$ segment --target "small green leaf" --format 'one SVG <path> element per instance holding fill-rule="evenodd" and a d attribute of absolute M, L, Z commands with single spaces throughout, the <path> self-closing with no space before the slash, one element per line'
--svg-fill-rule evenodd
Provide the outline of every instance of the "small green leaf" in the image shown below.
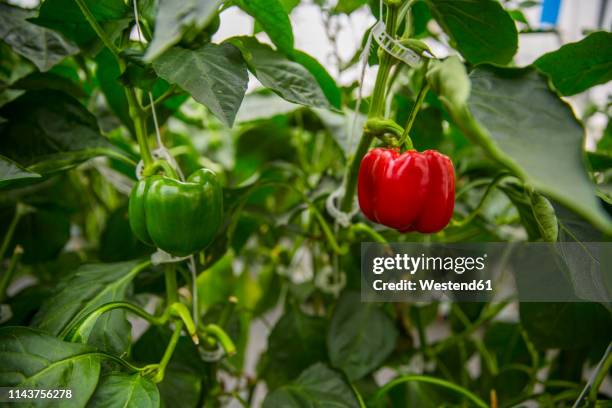
<path fill-rule="evenodd" d="M 549 75 L 556 89 L 563 95 L 574 95 L 596 85 L 607 83 L 612 79 L 612 33 L 600 31 L 590 34 L 581 41 L 564 45 L 559 49 L 542 56 L 533 63 L 538 69 Z"/>
<path fill-rule="evenodd" d="M 46 0 L 41 4 L 38 16 L 29 20 L 38 25 L 60 32 L 66 37 L 93 54 L 97 54 L 103 46 L 97 35 L 84 16 L 75 0 Z M 115 40 L 128 25 L 131 19 L 131 8 L 121 0 L 109 0 L 105 1 L 91 0 L 85 0 L 86 5 L 111 41 Z"/>
<path fill-rule="evenodd" d="M 91 347 L 81 344 L 69 343 L 34 329 L 23 327 L 2 327 L 0 331 L 0 384 L 5 387 L 17 387 L 27 389 L 41 389 L 45 390 L 58 389 L 72 390 L 72 397 L 62 399 L 61 405 L 68 408 L 85 406 L 96 387 L 100 371 L 100 359 Z"/>
<path fill-rule="evenodd" d="M 377 306 L 371 303 L 361 303 L 359 293 L 345 293 L 339 300 L 334 311 L 327 336 L 327 347 L 330 360 L 333 366 L 342 370 L 351 381 L 357 380 L 379 367 L 395 348 L 398 333 L 391 319 Z"/>
<path fill-rule="evenodd" d="M 300 64 L 289 60 L 270 47 L 260 43 L 253 37 L 234 37 L 230 41 L 240 49 L 250 70 L 262 84 L 276 93 L 287 101 L 313 107 L 318 107 L 327 109 L 331 107 L 329 102 L 314 76 Z"/>
<path fill-rule="evenodd" d="M 548 242 L 556 242 L 558 235 L 558 224 L 554 208 L 550 202 L 543 196 L 534 192 L 530 194 L 530 198 L 533 214 L 537 224 L 538 228 L 543 239 Z"/>
<path fill-rule="evenodd" d="M 57 290 L 51 298 L 44 303 L 33 322 L 35 326 L 56 336 L 72 323 L 77 321 L 97 308 L 106 303 L 125 300 L 128 286 L 139 270 L 137 261 L 102 264 L 90 264 L 84 265 L 58 283 Z M 127 321 L 125 311 L 121 310 L 114 310 L 100 316 L 90 337 L 90 342 L 99 346 L 105 350 L 121 353 L 126 351 L 129 345 L 130 325 Z"/>
<path fill-rule="evenodd" d="M 428 82 L 432 88 L 445 103 L 450 104 L 454 109 L 458 109 L 466 104 L 470 95 L 471 84 L 465 66 L 457 56 L 452 56 L 441 62 L 434 61 L 426 76 Z"/>
<path fill-rule="evenodd" d="M 152 61 L 171 47 L 179 42 L 183 33 L 190 28 L 202 29 L 209 23 L 216 14 L 222 1 L 220 0 L 206 0 L 202 1 L 194 0 L 183 1 L 167 0 L 160 0 L 158 8 L 153 39 L 149 46 L 145 55 L 145 60 Z"/>
<path fill-rule="evenodd" d="M 179 85 L 192 95 L 194 99 L 209 108 L 213 114 L 228 126 L 232 126 L 248 85 L 248 73 L 243 60 L 237 49 L 232 44 L 208 44 L 203 47 L 193 50 L 173 47 L 154 61 L 153 66 L 158 75 L 170 83 Z"/>
<path fill-rule="evenodd" d="M 118 154 L 111 144 L 100 134 L 96 119 L 81 103 L 64 93 L 58 91 L 46 90 L 44 91 L 29 91 L 0 109 L 0 115 L 9 119 L 0 129 L 0 149 L 6 157 L 10 158 L 31 171 L 45 175 L 70 168 L 95 156 Z"/>
<path fill-rule="evenodd" d="M 504 65 L 511 61 L 518 48 L 518 34 L 514 21 L 497 0 L 426 0 L 433 16 L 455 44 L 460 53 L 472 64 L 489 63 Z"/>
<path fill-rule="evenodd" d="M 95 392 L 87 406 L 105 408 L 124 407 L 135 406 L 141 408 L 156 408 L 160 406 L 160 396 L 156 385 L 151 381 L 138 373 L 134 374 L 129 374 L 118 372 L 114 372 L 101 377 Z"/>
<path fill-rule="evenodd" d="M 66 57 L 78 53 L 78 47 L 64 38 L 60 34 L 53 31 L 36 25 L 25 20 L 33 15 L 30 11 L 0 3 L 0 38 L 12 47 L 14 51 L 30 60 L 37 66 L 40 71 L 46 71 Z"/>
<path fill-rule="evenodd" d="M 42 176 L 40 174 L 32 172 L 26 170 L 17 163 L 3 156 L 0 156 L 0 188 L 6 187 L 12 183 L 17 180 L 27 180 L 38 179 Z"/>
<path fill-rule="evenodd" d="M 336 5 L 334 11 L 337 13 L 341 13 L 350 14 L 354 11 L 363 6 L 369 2 L 366 0 L 339 0 Z"/>
<path fill-rule="evenodd" d="M 290 408 L 313 407 L 330 407 L 359 408 L 360 404 L 350 386 L 340 373 L 334 371 L 321 363 L 319 363 L 311 366 L 300 375 L 295 382 L 282 387 L 267 395 L 263 403 L 263 408 L 272 408 L 281 407 Z"/>
<path fill-rule="evenodd" d="M 292 55 L 294 38 L 293 37 L 292 27 L 287 13 L 282 4 L 277 0 L 238 0 L 239 7 L 252 16 L 261 26 L 279 50 L 286 55 Z"/>

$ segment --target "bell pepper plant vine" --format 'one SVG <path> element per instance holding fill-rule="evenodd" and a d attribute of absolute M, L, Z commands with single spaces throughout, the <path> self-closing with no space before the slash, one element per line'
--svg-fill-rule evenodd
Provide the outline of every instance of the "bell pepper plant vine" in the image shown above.
<path fill-rule="evenodd" d="M 607 241 L 611 233 L 610 165 L 612 156 L 610 122 L 596 147 L 585 153 L 583 124 L 597 114 L 610 116 L 610 106 L 593 103 L 579 120 L 563 99 L 610 81 L 612 34 L 599 30 L 538 58 L 532 65 L 518 69 L 513 63 L 520 39 L 534 32 L 523 12 L 534 2 L 411 0 L 308 2 L 320 9 L 330 42 L 338 39 L 333 24 L 358 10 L 367 10 L 385 25 L 387 36 L 421 57 L 419 66 L 409 66 L 376 44 L 346 62 L 335 52 L 336 73 L 365 64 L 378 67 L 372 94 L 361 103 L 361 83 L 341 87 L 316 59 L 295 48 L 290 15 L 302 2 L 278 0 L 138 0 L 44 0 L 34 11 L 0 2 L 0 191 L 0 220 L 4 233 L 0 250 L 0 386 L 30 389 L 71 389 L 66 406 L 218 406 L 235 402 L 244 406 L 454 406 L 511 407 L 531 400 L 542 406 L 594 406 L 609 396 L 603 386 L 611 364 L 612 319 L 608 304 L 516 304 L 515 299 L 494 303 L 371 304 L 359 302 L 360 242 Z M 252 17 L 269 42 L 252 35 L 213 41 L 227 10 L 236 7 Z M 246 95 L 249 74 L 263 86 Z M 449 57 L 437 58 L 427 44 L 443 47 Z M 258 350 L 258 332 L 266 334 L 264 351 Z M 465 368 L 472 359 L 480 364 L 476 371 Z M 439 326 L 446 335 L 429 338 Z"/>

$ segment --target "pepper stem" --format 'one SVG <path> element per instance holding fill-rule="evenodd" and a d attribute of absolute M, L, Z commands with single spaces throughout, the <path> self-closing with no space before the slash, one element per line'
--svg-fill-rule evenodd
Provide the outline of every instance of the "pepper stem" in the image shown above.
<path fill-rule="evenodd" d="M 357 186 L 357 180 L 361 161 L 367 152 L 374 138 L 373 135 L 364 132 L 345 176 L 345 192 L 340 204 L 340 210 L 346 212 L 351 210 Z M 378 117 L 382 116 L 384 105 L 387 81 L 392 64 L 392 56 L 385 52 L 380 58 L 380 63 L 377 75 L 368 116 L 370 118 Z M 398 7 L 394 2 L 388 3 L 388 9 L 386 25 L 387 34 L 394 35 L 397 23 Z"/>
<path fill-rule="evenodd" d="M 429 85 L 426 76 L 427 71 L 429 63 L 429 59 L 425 59 L 423 67 L 423 77 L 421 85 L 415 102 L 410 112 L 408 120 L 403 133 L 400 140 L 400 146 L 403 146 L 403 150 L 408 150 L 413 149 L 412 141 L 409 135 L 411 129 L 415 121 L 417 115 L 429 89 Z"/>

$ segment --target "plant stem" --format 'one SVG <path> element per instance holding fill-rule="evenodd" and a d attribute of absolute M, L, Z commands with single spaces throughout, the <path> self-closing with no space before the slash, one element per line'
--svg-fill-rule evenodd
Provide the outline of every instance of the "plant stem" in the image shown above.
<path fill-rule="evenodd" d="M 221 345 L 227 355 L 231 356 L 235 355 L 237 351 L 234 343 L 227 333 L 219 326 L 214 324 L 209 324 L 203 328 L 203 332 L 207 334 L 213 336 Z"/>
<path fill-rule="evenodd" d="M 108 37 L 102 28 L 98 23 L 93 15 L 87 6 L 84 0 L 76 0 L 77 5 L 78 5 L 92 29 L 96 32 L 97 35 L 104 44 L 113 54 L 117 58 L 119 58 L 119 52 L 120 52 L 117 48 Z"/>
<path fill-rule="evenodd" d="M 375 395 L 374 402 L 376 402 L 389 391 L 389 390 L 397 385 L 408 382 L 418 382 L 431 384 L 440 386 L 449 390 L 454 391 L 470 400 L 474 405 L 480 408 L 489 408 L 487 404 L 477 396 L 468 390 L 464 388 L 447 381 L 433 377 L 418 375 L 403 375 L 391 381 L 383 386 Z"/>
<path fill-rule="evenodd" d="M 604 380 L 607 376 L 612 366 L 612 341 L 608 346 L 604 355 L 598 364 L 595 371 L 590 380 L 579 395 L 573 406 L 573 408 L 581 407 L 584 401 L 588 400 L 589 404 L 586 406 L 595 406 L 599 389 Z"/>
<path fill-rule="evenodd" d="M 423 77 L 421 85 L 415 102 L 410 112 L 404 131 L 400 140 L 400 146 L 405 144 L 406 149 L 408 150 L 413 148 L 411 140 L 409 134 L 418 113 L 427 93 L 429 89 L 429 85 L 426 78 L 426 74 L 428 67 L 429 59 L 425 59 L 423 67 Z"/>
<path fill-rule="evenodd" d="M 15 209 L 15 212 L 5 235 L 1 246 L 0 247 L 0 263 L 1 263 L 5 255 L 10 243 L 12 239 L 17 225 L 20 219 L 25 213 L 25 208 L 22 203 L 18 203 Z"/>
<path fill-rule="evenodd" d="M 165 370 L 173 354 L 179 339 L 183 326 L 183 321 L 179 320 L 175 322 L 175 327 L 171 338 L 169 342 L 162 358 L 159 364 L 159 368 L 157 373 L 153 379 L 154 383 L 158 383 L 162 381 L 164 377 Z"/>
<path fill-rule="evenodd" d="M 340 204 L 340 211 L 347 212 L 351 210 L 357 186 L 357 180 L 361 161 L 367 152 L 374 138 L 371 134 L 364 132 L 345 176 L 345 183 L 344 196 Z M 380 63 L 377 75 L 368 117 L 369 118 L 382 116 L 385 102 L 385 96 L 387 81 L 392 64 L 392 56 L 385 52 L 380 58 Z M 393 36 L 395 34 L 398 10 L 397 6 L 389 5 L 386 24 L 387 33 Z"/>
<path fill-rule="evenodd" d="M 178 301 L 177 292 L 178 291 L 177 287 L 176 272 L 174 264 L 169 263 L 165 267 L 164 274 L 165 278 L 165 282 L 167 298 L 167 302 L 168 306 L 169 306 Z"/>
<path fill-rule="evenodd" d="M 134 124 L 135 131 L 145 169 L 150 166 L 153 160 L 147 141 L 146 113 L 141 109 L 134 88 L 125 88 L 125 92 L 129 107 L 129 114 Z M 75 0 L 90 25 L 100 39 L 116 58 L 121 72 L 125 71 L 125 63 L 120 56 L 120 51 L 113 43 L 96 20 L 94 16 L 86 5 L 85 0 Z"/>
<path fill-rule="evenodd" d="M 153 159 L 148 142 L 146 118 L 145 114 L 140 107 L 135 90 L 132 88 L 125 88 L 125 92 L 129 106 L 129 114 L 133 122 L 136 136 L 139 146 L 140 154 L 142 158 L 145 170 L 147 170 L 153 163 Z"/>
<path fill-rule="evenodd" d="M 467 224 L 473 220 L 482 210 L 488 198 L 499 184 L 506 178 L 512 176 L 508 173 L 501 173 L 494 178 L 491 182 L 487 188 L 480 201 L 476 208 L 466 217 L 459 221 L 454 221 L 451 226 L 459 227 L 463 226 Z"/>
<path fill-rule="evenodd" d="M 0 280 L 0 303 L 2 303 L 6 297 L 6 291 L 12 280 L 15 272 L 17 268 L 16 267 L 23 253 L 23 248 L 19 245 L 17 245 L 14 250 L 7 270 Z"/>

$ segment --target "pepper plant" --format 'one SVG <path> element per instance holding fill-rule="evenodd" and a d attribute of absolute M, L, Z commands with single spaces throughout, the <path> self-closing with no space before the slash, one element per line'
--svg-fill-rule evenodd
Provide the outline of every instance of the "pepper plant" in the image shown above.
<path fill-rule="evenodd" d="M 608 241 L 612 232 L 610 187 L 612 155 L 611 125 L 586 151 L 584 125 L 594 117 L 610 117 L 610 105 L 592 103 L 582 113 L 572 109 L 566 99 L 612 80 L 612 34 L 601 30 L 540 56 L 529 66 L 517 67 L 514 59 L 520 41 L 533 33 L 523 12 L 537 2 L 417 0 L 351 0 L 302 2 L 319 9 L 331 44 L 336 44 L 338 22 L 360 9 L 385 24 L 386 35 L 417 58 L 410 66 L 363 35 L 366 50 L 345 61 L 336 51 L 333 71 L 296 47 L 289 15 L 304 7 L 299 0 L 46 0 L 33 10 L 0 2 L 0 262 L 0 386 L 42 390 L 70 389 L 71 399 L 24 401 L 31 405 L 168 407 L 241 406 L 287 407 L 310 406 L 510 407 L 530 403 L 540 406 L 598 406 L 611 395 L 604 384 L 611 365 L 612 320 L 609 303 L 517 303 L 515 298 L 493 303 L 364 303 L 359 299 L 361 242 L 422 242 L 443 243 L 521 241 L 572 242 Z M 445 215 L 432 218 L 392 214 L 416 203 L 409 196 L 386 214 L 372 184 L 401 192 L 412 176 L 380 179 L 365 165 L 364 187 L 357 194 L 361 163 L 368 152 L 400 151 L 412 158 L 435 156 L 449 171 L 429 180 L 427 206 Z M 216 31 L 235 7 L 254 18 L 256 34 L 219 39 Z M 344 86 L 335 81 L 341 72 L 361 69 L 377 71 L 373 90 L 363 95 L 362 80 Z M 261 84 L 247 94 L 249 79 Z"/>

